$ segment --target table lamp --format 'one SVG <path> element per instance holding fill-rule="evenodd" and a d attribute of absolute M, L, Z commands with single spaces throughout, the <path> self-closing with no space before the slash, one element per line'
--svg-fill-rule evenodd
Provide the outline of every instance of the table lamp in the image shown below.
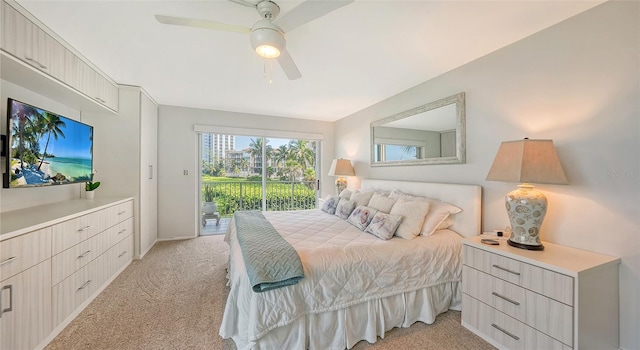
<path fill-rule="evenodd" d="M 355 172 L 349 160 L 340 158 L 341 159 L 333 159 L 328 175 L 331 176 L 338 176 L 338 178 L 335 182 L 337 192 L 338 196 L 347 186 L 347 180 L 342 176 L 355 176 Z"/>
<path fill-rule="evenodd" d="M 534 189 L 530 183 L 551 184 L 568 184 L 567 180 L 554 147 L 552 140 L 530 140 L 526 138 L 522 140 L 502 142 L 486 180 L 492 181 L 515 182 L 522 183 L 505 197 L 505 203 L 511 225 L 511 235 L 508 241 L 509 245 L 523 249 L 534 250 L 544 250 L 540 237 L 540 228 L 547 210 L 547 201 L 545 195 Z"/>

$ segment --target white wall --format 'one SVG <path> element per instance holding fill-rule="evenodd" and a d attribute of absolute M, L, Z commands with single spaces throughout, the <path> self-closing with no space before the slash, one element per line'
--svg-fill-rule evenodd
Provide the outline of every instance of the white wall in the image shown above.
<path fill-rule="evenodd" d="M 543 185 L 536 186 L 548 196 L 549 209 L 542 228 L 543 240 L 621 257 L 620 274 L 620 344 L 622 349 L 640 349 L 640 137 L 640 37 L 639 2 L 614 2 L 606 3 L 459 68 L 435 78 L 336 122 L 336 155 L 353 159 L 358 177 L 371 178 L 478 184 L 483 186 L 483 226 L 485 230 L 506 227 L 508 223 L 503 196 L 517 184 L 484 181 L 501 142 L 527 137 L 553 139 L 569 181 L 569 186 Z M 467 164 L 393 167 L 369 167 L 369 122 L 462 91 L 466 92 Z"/>
<path fill-rule="evenodd" d="M 198 194 L 199 188 L 198 139 L 193 125 L 202 125 L 312 133 L 324 135 L 321 152 L 326 155 L 323 160 L 321 175 L 322 194 L 332 189 L 334 179 L 326 177 L 333 153 L 333 123 L 278 117 L 171 106 L 160 106 L 159 112 L 158 151 L 158 236 L 159 240 L 194 237 L 198 234 Z M 186 170 L 189 175 L 183 175 Z"/>

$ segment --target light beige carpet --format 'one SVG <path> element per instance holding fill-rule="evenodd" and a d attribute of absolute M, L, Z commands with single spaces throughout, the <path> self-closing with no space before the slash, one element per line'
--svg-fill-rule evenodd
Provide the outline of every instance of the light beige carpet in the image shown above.
<path fill-rule="evenodd" d="M 228 246 L 223 241 L 223 236 L 206 236 L 191 240 L 158 242 L 142 260 L 133 262 L 72 322 L 48 345 L 47 350 L 99 349 L 236 349 L 234 341 L 221 339 L 218 332 L 227 295 L 225 264 L 228 258 Z M 433 326 L 419 322 L 407 329 L 394 329 L 376 343 L 359 342 L 353 349 L 471 349 L 478 350 L 494 348 L 461 326 L 459 312 L 450 311 L 438 316 Z"/>

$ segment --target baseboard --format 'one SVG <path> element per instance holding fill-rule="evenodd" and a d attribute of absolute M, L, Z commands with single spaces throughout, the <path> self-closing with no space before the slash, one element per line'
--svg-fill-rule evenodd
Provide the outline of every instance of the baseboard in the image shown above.
<path fill-rule="evenodd" d="M 112 283 L 115 278 L 131 264 L 132 260 L 129 260 L 129 262 L 125 264 L 115 273 L 92 295 L 84 302 L 71 314 L 52 331 L 35 349 L 38 350 L 42 350 L 72 322 L 103 290 Z"/>
<path fill-rule="evenodd" d="M 158 241 L 158 239 L 156 239 L 149 247 L 148 249 L 143 252 L 141 252 L 141 254 L 134 259 L 139 260 L 143 258 L 155 245 Z"/>

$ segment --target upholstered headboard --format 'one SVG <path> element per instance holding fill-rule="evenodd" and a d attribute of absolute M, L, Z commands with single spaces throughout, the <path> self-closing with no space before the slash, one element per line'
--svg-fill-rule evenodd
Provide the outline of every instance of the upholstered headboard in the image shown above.
<path fill-rule="evenodd" d="M 466 237 L 475 236 L 481 234 L 481 202 L 482 188 L 477 185 L 470 185 L 418 182 L 369 179 L 361 179 L 361 190 L 377 190 L 390 191 L 397 190 L 410 195 L 427 197 L 451 203 L 462 209 L 461 213 L 455 214 L 454 223 L 451 229 Z"/>

